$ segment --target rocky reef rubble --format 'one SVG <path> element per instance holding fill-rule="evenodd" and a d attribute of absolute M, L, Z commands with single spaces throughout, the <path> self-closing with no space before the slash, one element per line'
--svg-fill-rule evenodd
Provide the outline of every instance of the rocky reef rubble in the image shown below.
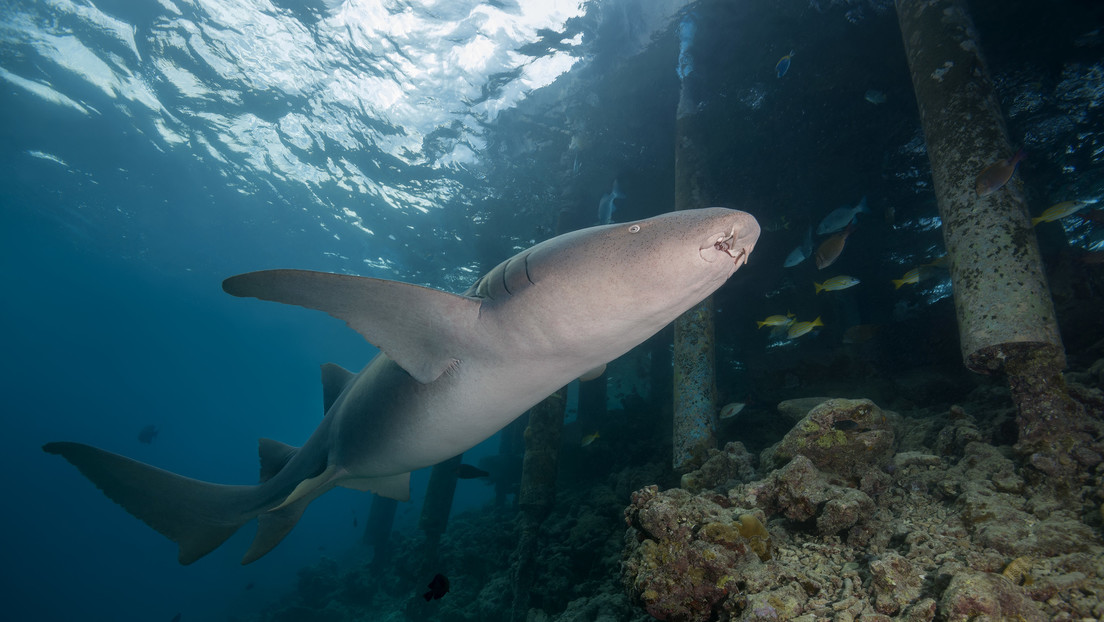
<path fill-rule="evenodd" d="M 628 593 L 656 619 L 680 622 L 723 620 L 850 620 L 927 622 L 933 620 L 1104 620 L 1104 542 L 1101 538 L 1104 471 L 1098 459 L 1074 494 L 1064 494 L 1029 476 L 1009 445 L 994 446 L 1011 416 L 1005 399 L 990 386 L 980 386 L 970 400 L 937 416 L 909 417 L 883 410 L 869 400 L 809 399 L 779 405 L 783 417 L 800 408 L 806 412 L 781 441 L 761 452 L 758 473 L 751 466 L 756 460 L 736 441 L 714 452 L 700 469 L 683 477 L 683 489 L 660 490 L 655 485 L 638 490 L 625 510 L 626 530 L 622 580 Z M 749 515 L 766 524 L 768 555 L 757 555 L 740 519 Z M 1075 385 L 1074 393 L 1099 422 L 1104 416 L 1100 390 Z M 1101 454 L 1100 436 L 1083 454 Z"/>

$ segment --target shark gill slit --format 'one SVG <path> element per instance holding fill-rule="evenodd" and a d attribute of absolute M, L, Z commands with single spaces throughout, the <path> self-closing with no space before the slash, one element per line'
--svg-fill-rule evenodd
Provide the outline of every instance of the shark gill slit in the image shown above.
<path fill-rule="evenodd" d="M 508 285 L 508 281 L 507 276 L 509 272 L 510 264 L 514 261 L 511 259 L 503 266 L 503 270 L 501 272 L 501 278 L 502 286 L 505 291 L 509 296 L 513 294 L 510 290 Z"/>
<path fill-rule="evenodd" d="M 527 281 L 531 284 L 535 285 L 535 283 L 532 279 L 529 272 L 529 267 L 528 262 L 530 254 L 526 253 L 524 257 L 524 265 Z"/>

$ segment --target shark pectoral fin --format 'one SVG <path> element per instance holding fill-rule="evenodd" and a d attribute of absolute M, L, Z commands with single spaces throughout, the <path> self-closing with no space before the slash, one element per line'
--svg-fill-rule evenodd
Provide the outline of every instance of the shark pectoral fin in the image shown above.
<path fill-rule="evenodd" d="M 353 478 L 340 481 L 339 486 L 366 492 L 372 492 L 380 496 L 401 501 L 408 501 L 410 497 L 410 472 L 398 475 L 372 478 Z"/>
<path fill-rule="evenodd" d="M 432 382 L 448 369 L 454 367 L 468 349 L 466 343 L 477 321 L 481 302 L 478 298 L 460 296 L 424 287 L 380 279 L 298 270 L 270 270 L 241 274 L 223 281 L 223 290 L 238 297 L 250 297 L 296 305 L 323 311 L 344 321 L 421 383 Z"/>
<path fill-rule="evenodd" d="M 331 407 L 345 387 L 355 376 L 355 374 L 334 363 L 324 363 L 321 368 L 323 391 L 324 409 L 323 414 L 329 411 Z"/>
<path fill-rule="evenodd" d="M 257 515 L 250 510 L 252 493 L 257 487 L 220 485 L 184 477 L 92 446 L 69 442 L 53 442 L 43 446 L 43 451 L 61 456 L 75 466 L 110 499 L 179 546 L 178 558 L 181 564 L 190 564 L 215 549 L 242 525 Z"/>
<path fill-rule="evenodd" d="M 602 375 L 606 371 L 607 365 L 603 364 L 588 371 L 580 376 L 579 380 L 584 382 L 589 381 L 596 379 Z"/>

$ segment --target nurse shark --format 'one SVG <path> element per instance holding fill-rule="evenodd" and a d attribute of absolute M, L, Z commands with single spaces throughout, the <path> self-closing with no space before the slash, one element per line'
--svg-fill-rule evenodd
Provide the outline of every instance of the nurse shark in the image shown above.
<path fill-rule="evenodd" d="M 297 270 L 269 270 L 238 275 L 225 280 L 222 289 L 235 296 L 256 298 L 318 309 L 342 320 L 382 351 L 357 375 L 329 363 L 322 368 L 325 417 L 301 448 L 266 439 L 259 440 L 260 482 L 255 485 L 224 485 L 187 478 L 83 443 L 51 442 L 42 448 L 71 462 L 110 499 L 179 545 L 179 563 L 190 564 L 215 549 L 245 523 L 258 518 L 258 530 L 241 563 L 252 563 L 275 547 L 295 525 L 310 502 L 337 485 L 401 500 L 409 499 L 409 472 L 441 462 L 476 445 L 572 379 L 599 375 L 606 364 L 639 344 L 720 287 L 749 258 L 761 231 L 752 215 L 723 207 L 678 211 L 643 220 L 582 229 L 544 241 L 506 260 L 481 278 L 462 296 L 389 280 Z"/>

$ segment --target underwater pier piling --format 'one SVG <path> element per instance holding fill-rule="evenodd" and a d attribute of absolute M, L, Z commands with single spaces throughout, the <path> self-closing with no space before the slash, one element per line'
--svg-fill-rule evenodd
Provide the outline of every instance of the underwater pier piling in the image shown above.
<path fill-rule="evenodd" d="M 567 387 L 563 387 L 532 408 L 529 417 L 529 423 L 524 433 L 525 449 L 519 498 L 519 517 L 520 535 L 512 559 L 512 573 L 514 592 L 510 620 L 525 621 L 528 615 L 531 593 L 536 577 L 536 563 L 539 533 L 542 525 L 555 503 L 558 463 L 567 393 Z"/>
<path fill-rule="evenodd" d="M 606 371 L 600 376 L 591 380 L 578 382 L 578 412 L 577 421 L 584 434 L 592 433 L 598 429 L 607 412 L 607 398 L 608 392 Z"/>
<path fill-rule="evenodd" d="M 684 313 L 674 321 L 673 377 L 673 468 L 678 473 L 685 473 L 699 466 L 708 455 L 708 450 L 716 447 L 717 410 L 714 329 L 714 304 L 710 296 Z M 695 93 L 694 61 L 691 51 L 696 30 L 695 16 L 691 13 L 684 16 L 679 28 L 680 44 L 678 71 L 681 83 L 679 103 L 676 113 L 675 168 L 675 210 L 707 207 L 704 189 L 707 169 L 701 141 L 706 131 L 699 117 Z"/>
<path fill-rule="evenodd" d="M 373 572 L 377 572 L 389 563 L 393 549 L 391 542 L 391 533 L 398 504 L 396 500 L 377 495 L 373 495 L 370 511 L 365 525 L 364 540 L 365 544 L 373 547 L 373 555 L 370 566 Z"/>
<path fill-rule="evenodd" d="M 1000 372 L 1007 374 L 1018 411 L 1019 438 L 1016 449 L 1044 473 L 1069 481 L 1076 467 L 1068 452 L 1075 440 L 1072 423 L 1084 413 L 1080 405 L 1068 397 L 1061 374 L 1065 366 L 1065 356 L 1036 238 L 1030 220 L 1020 181 L 1014 176 L 1003 188 L 981 197 L 975 189 L 976 176 L 990 165 L 1014 155 L 1001 110 L 971 18 L 960 0 L 896 0 L 897 13 L 924 132 L 951 273 L 963 361 L 968 369 L 985 374 Z"/>
<path fill-rule="evenodd" d="M 419 528 L 425 533 L 426 539 L 422 563 L 422 574 L 430 576 L 442 571 L 437 568 L 439 556 L 439 545 L 441 537 L 447 528 L 457 481 L 458 468 L 462 461 L 463 453 L 436 465 L 432 468 L 419 521 Z"/>

